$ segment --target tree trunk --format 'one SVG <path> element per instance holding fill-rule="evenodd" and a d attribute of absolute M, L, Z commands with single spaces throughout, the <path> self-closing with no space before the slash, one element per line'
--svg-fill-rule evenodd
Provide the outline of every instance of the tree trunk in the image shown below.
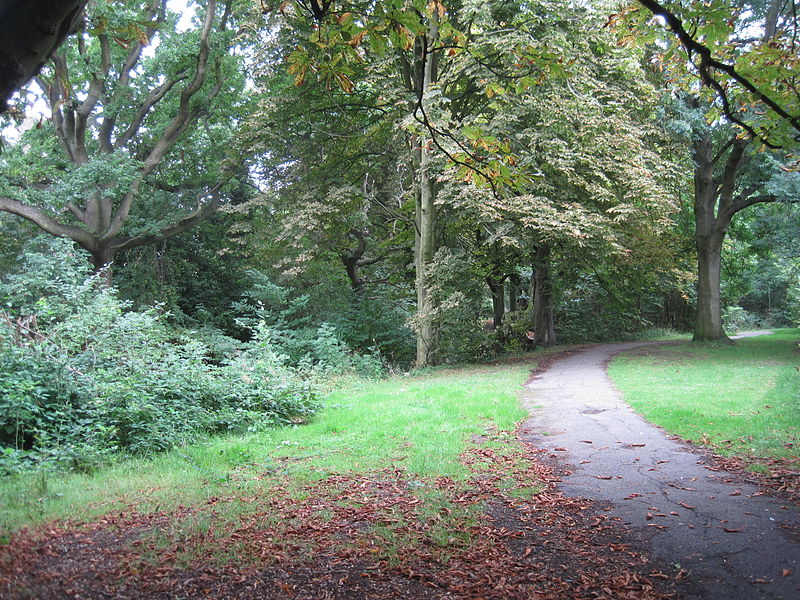
<path fill-rule="evenodd" d="M 708 235 L 696 234 L 696 244 L 698 255 L 697 309 L 694 337 L 694 341 L 713 341 L 718 340 L 729 341 L 722 324 L 720 286 L 721 254 L 724 237 L 724 232 L 713 231 Z"/>
<path fill-rule="evenodd" d="M 513 312 L 517 311 L 518 307 L 519 285 L 519 276 L 513 275 L 509 277 L 508 292 L 508 306 L 509 312 Z"/>
<path fill-rule="evenodd" d="M 491 293 L 493 312 L 493 325 L 492 329 L 497 330 L 501 328 L 503 319 L 505 314 L 505 287 L 502 282 L 487 276 L 486 281 Z"/>
<path fill-rule="evenodd" d="M 106 247 L 95 247 L 88 250 L 90 254 L 93 270 L 95 274 L 100 274 L 104 285 L 111 286 L 113 282 L 113 261 L 117 251 Z"/>
<path fill-rule="evenodd" d="M 430 141 L 426 138 L 418 138 L 419 148 L 418 152 L 419 160 L 418 186 L 415 216 L 416 231 L 415 240 L 415 257 L 417 305 L 417 340 L 416 367 L 435 365 L 438 361 L 438 329 L 435 321 L 436 305 L 431 291 L 429 268 L 436 251 L 435 229 L 436 225 L 436 184 L 431 172 L 432 150 Z M 423 81 L 421 89 L 423 101 L 427 92 L 436 80 L 436 55 L 431 52 L 438 40 L 438 16 L 434 9 L 431 19 L 431 23 L 427 43 L 428 47 L 423 50 L 425 56 Z"/>
<path fill-rule="evenodd" d="M 417 343 L 416 366 L 421 367 L 437 364 L 438 333 L 435 321 L 435 302 L 430 287 L 430 277 L 429 268 L 435 253 L 435 226 L 436 222 L 434 182 L 430 174 L 430 155 L 423 142 L 421 153 L 419 181 L 420 188 L 417 196 L 416 215 L 417 232 L 415 239 L 415 255 L 417 306 Z"/>
<path fill-rule="evenodd" d="M 531 295 L 533 302 L 531 309 L 531 319 L 535 336 L 535 343 L 542 346 L 550 346 L 556 343 L 552 305 L 552 285 L 550 271 L 550 247 L 546 245 L 541 245 L 536 247 L 532 263 L 533 273 L 531 280 Z"/>
<path fill-rule="evenodd" d="M 738 164 L 733 165 L 733 170 L 726 168 L 722 178 L 732 179 L 726 182 L 721 182 L 714 178 L 714 151 L 710 131 L 694 142 L 693 149 L 695 164 L 694 182 L 695 186 L 694 211 L 695 223 L 695 243 L 698 255 L 697 306 L 693 341 L 730 341 L 723 328 L 721 313 L 722 308 L 720 289 L 721 259 L 722 245 L 731 217 L 717 205 L 721 198 L 722 186 L 732 189 L 738 170 Z M 731 166 L 730 156 L 727 165 Z"/>

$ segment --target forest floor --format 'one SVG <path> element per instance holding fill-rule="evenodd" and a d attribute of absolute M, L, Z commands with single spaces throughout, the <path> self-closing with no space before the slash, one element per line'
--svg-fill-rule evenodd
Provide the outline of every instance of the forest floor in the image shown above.
<path fill-rule="evenodd" d="M 529 383 L 522 399 L 533 416 L 514 433 L 492 430 L 474 438 L 459 458 L 471 474 L 465 481 L 444 476 L 423 478 L 404 469 L 401 463 L 371 472 L 327 475 L 299 483 L 280 473 L 264 472 L 270 492 L 261 494 L 236 492 L 211 498 L 204 504 L 141 513 L 134 504 L 89 521 L 65 520 L 18 531 L 0 549 L 0 599 L 250 599 L 399 599 L 403 598 L 536 599 L 795 598 L 800 520 L 791 498 L 775 499 L 750 481 L 759 476 L 728 473 L 714 459 L 664 435 L 658 428 L 642 438 L 644 423 L 612 393 L 606 398 L 590 379 L 599 373 L 603 379 L 606 357 L 596 354 L 602 345 L 552 358 Z M 586 363 L 584 371 L 564 373 L 564 366 L 577 359 Z M 571 405 L 565 387 L 571 379 L 578 385 L 578 397 Z M 755 577 L 742 570 L 751 563 L 769 568 Z M 564 429 L 552 420 L 568 412 L 573 421 Z M 546 407 L 543 391 L 557 403 Z M 681 472 L 665 472 L 668 464 Z M 612 429 L 627 422 L 623 432 Z M 732 499 L 738 508 L 726 508 Z"/>

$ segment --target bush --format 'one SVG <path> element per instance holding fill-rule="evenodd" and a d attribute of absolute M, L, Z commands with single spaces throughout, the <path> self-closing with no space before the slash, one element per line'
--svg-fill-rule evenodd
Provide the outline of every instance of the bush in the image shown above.
<path fill-rule="evenodd" d="M 54 463 L 75 468 L 90 468 L 118 450 L 144 455 L 164 450 L 213 432 L 253 430 L 309 417 L 316 405 L 316 391 L 300 372 L 287 366 L 284 356 L 275 351 L 266 325 L 257 326 L 250 342 L 242 344 L 206 331 L 204 337 L 219 343 L 216 355 L 192 333 L 171 328 L 157 310 L 133 311 L 109 288 L 71 259 L 75 253 L 69 245 L 54 240 L 49 253 L 30 253 L 22 270 L 0 283 L 0 299 L 5 307 L 0 324 L 0 468 L 10 471 L 32 463 Z M 41 278 L 38 271 L 26 273 L 30 265 L 45 266 L 44 272 L 58 272 L 49 261 L 67 266 L 51 283 Z M 225 355 L 218 350 L 227 344 L 232 353 Z"/>
<path fill-rule="evenodd" d="M 263 272 L 252 270 L 248 272 L 253 283 L 233 309 L 240 315 L 238 323 L 252 331 L 263 325 L 269 330 L 271 343 L 288 363 L 301 365 L 321 372 L 338 374 L 350 372 L 369 377 L 381 377 L 386 371 L 377 342 L 368 353 L 360 354 L 353 351 L 344 340 L 337 326 L 328 322 L 317 323 L 308 309 L 309 295 L 293 296 L 290 290 L 273 283 Z"/>
<path fill-rule="evenodd" d="M 732 306 L 724 308 L 722 316 L 723 326 L 726 331 L 734 333 L 739 331 L 760 328 L 762 325 L 762 320 L 760 316 L 749 312 L 739 306 Z"/>

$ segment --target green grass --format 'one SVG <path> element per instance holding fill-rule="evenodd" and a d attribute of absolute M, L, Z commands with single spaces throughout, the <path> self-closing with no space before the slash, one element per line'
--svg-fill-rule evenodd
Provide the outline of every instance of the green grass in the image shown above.
<path fill-rule="evenodd" d="M 517 396 L 534 363 L 433 370 L 418 376 L 399 376 L 376 382 L 356 380 L 342 381 L 326 400 L 324 409 L 308 424 L 244 436 L 214 438 L 206 442 L 178 449 L 152 459 L 126 459 L 92 474 L 41 473 L 0 479 L 0 536 L 7 537 L 10 531 L 55 519 L 70 518 L 87 519 L 113 511 L 135 508 L 140 512 L 171 510 L 179 506 L 199 506 L 218 496 L 270 495 L 272 479 L 289 479 L 300 484 L 325 478 L 329 473 L 370 472 L 393 466 L 401 468 L 413 478 L 448 476 L 462 481 L 468 474 L 458 457 L 474 437 L 493 429 L 510 430 L 524 415 Z"/>
<path fill-rule="evenodd" d="M 800 462 L 800 374 L 796 368 L 800 361 L 797 346 L 800 334 L 797 330 L 781 330 L 772 335 L 740 339 L 733 344 L 683 344 L 638 349 L 619 356 L 611 362 L 609 374 L 630 405 L 648 420 L 685 439 L 712 447 L 721 454 L 746 457 L 777 458 Z"/>

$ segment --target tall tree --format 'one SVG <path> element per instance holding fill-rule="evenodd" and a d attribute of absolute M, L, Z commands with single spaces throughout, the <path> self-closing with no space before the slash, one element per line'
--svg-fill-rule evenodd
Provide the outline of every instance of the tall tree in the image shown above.
<path fill-rule="evenodd" d="M 3 159 L 0 177 L 0 209 L 30 221 L 49 234 L 70 239 L 89 251 L 96 270 L 111 264 L 118 251 L 156 243 L 186 230 L 215 211 L 223 201 L 223 187 L 234 171 L 226 162 L 225 147 L 233 134 L 234 108 L 240 101 L 243 84 L 239 58 L 233 50 L 232 1 L 209 0 L 189 31 L 179 31 L 178 14 L 168 11 L 166 0 L 143 1 L 134 4 L 109 0 L 94 2 L 82 32 L 58 51 L 36 80 L 49 110 L 49 120 L 28 131 Z"/>
<path fill-rule="evenodd" d="M 800 57 L 794 40 L 800 23 L 794 10 L 778 0 L 748 2 L 737 7 L 656 2 L 652 0 L 639 0 L 641 7 L 630 9 L 626 24 L 637 26 L 638 43 L 654 42 L 664 23 L 676 38 L 661 38 L 653 53 L 670 81 L 678 88 L 690 109 L 704 111 L 698 127 L 698 116 L 688 119 L 695 124 L 690 148 L 694 164 L 694 191 L 695 241 L 697 252 L 697 304 L 694 341 L 728 340 L 723 327 L 720 288 L 721 257 L 725 235 L 735 214 L 753 204 L 774 201 L 776 197 L 764 191 L 767 177 L 747 179 L 744 172 L 755 144 L 775 149 L 795 145 L 794 137 L 800 129 L 800 111 L 796 90 L 796 66 Z M 660 21 L 647 19 L 652 14 L 662 17 Z M 697 90 L 698 79 L 703 88 Z"/>

